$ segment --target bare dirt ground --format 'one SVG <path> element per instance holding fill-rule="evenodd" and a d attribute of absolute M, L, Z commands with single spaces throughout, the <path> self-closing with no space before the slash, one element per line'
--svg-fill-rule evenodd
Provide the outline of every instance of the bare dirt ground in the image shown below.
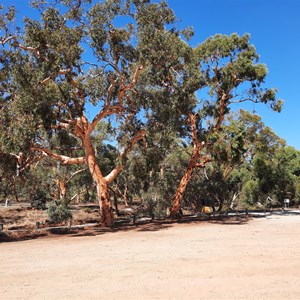
<path fill-rule="evenodd" d="M 74 235 L 49 237 L 44 239 L 0 243 L 0 273 L 1 299 L 167 299 L 300 299 L 300 215 L 296 213 L 286 213 L 251 219 L 230 219 L 225 222 L 210 221 L 181 224 L 171 224 L 153 223 L 112 232 L 92 231 Z"/>

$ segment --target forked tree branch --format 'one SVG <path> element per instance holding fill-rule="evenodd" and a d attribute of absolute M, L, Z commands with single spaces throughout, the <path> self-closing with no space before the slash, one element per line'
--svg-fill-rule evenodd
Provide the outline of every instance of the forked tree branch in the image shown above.
<path fill-rule="evenodd" d="M 71 72 L 73 70 L 70 68 L 66 69 L 62 69 L 55 73 L 51 74 L 51 75 L 40 82 L 38 83 L 40 84 L 44 84 L 60 75 L 65 75 Z"/>
<path fill-rule="evenodd" d="M 123 148 L 123 149 L 119 155 L 119 162 L 117 166 L 106 176 L 105 175 L 105 179 L 107 183 L 111 183 L 117 176 L 122 170 L 124 167 L 122 161 L 132 149 L 135 144 L 140 140 L 141 140 L 145 137 L 146 133 L 144 130 L 140 130 L 142 131 L 138 131 L 131 139 L 127 146 Z"/>
<path fill-rule="evenodd" d="M 130 90 L 136 85 L 138 77 L 141 71 L 143 70 L 144 66 L 142 65 L 140 65 L 136 70 L 131 81 L 128 85 L 124 85 L 124 78 L 122 78 L 122 81 L 120 90 L 118 95 L 119 103 L 120 106 L 123 107 L 123 101 L 124 95 L 126 91 Z"/>
<path fill-rule="evenodd" d="M 218 119 L 216 124 L 213 128 L 213 131 L 218 131 L 220 128 L 224 120 L 225 116 L 225 108 L 226 108 L 228 104 L 227 99 L 228 101 L 228 94 L 224 93 L 223 94 L 220 100 L 220 102 L 219 114 Z"/>
<path fill-rule="evenodd" d="M 13 35 L 5 38 L 1 37 L 0 38 L 0 42 L 2 45 L 3 46 L 11 40 L 14 40 L 19 48 L 26 51 L 30 51 L 34 53 L 39 58 L 47 62 L 50 62 L 47 58 L 41 55 L 38 49 L 38 47 L 34 47 L 26 46 L 22 44 L 18 41 L 17 36 Z"/>
<path fill-rule="evenodd" d="M 195 167 L 197 167 L 204 168 L 207 163 L 212 161 L 212 158 L 209 156 L 207 155 L 205 156 L 199 159 L 201 160 L 196 164 L 195 163 Z"/>
<path fill-rule="evenodd" d="M 107 106 L 105 106 L 94 118 L 88 127 L 87 131 L 87 135 L 89 136 L 95 128 L 98 122 L 107 116 L 119 113 L 122 111 L 122 107 L 118 105 L 111 106 L 109 105 Z"/>

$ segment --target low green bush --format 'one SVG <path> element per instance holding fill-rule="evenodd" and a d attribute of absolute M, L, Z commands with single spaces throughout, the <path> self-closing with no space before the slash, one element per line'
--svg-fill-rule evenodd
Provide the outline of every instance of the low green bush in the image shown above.
<path fill-rule="evenodd" d="M 72 214 L 70 210 L 66 204 L 60 202 L 58 203 L 54 201 L 50 204 L 48 209 L 47 212 L 49 219 L 51 222 L 58 223 L 64 222 L 69 220 L 72 219 Z"/>
<path fill-rule="evenodd" d="M 30 194 L 30 198 L 31 206 L 32 207 L 39 210 L 45 210 L 46 208 L 46 203 L 48 199 L 47 194 L 44 190 L 40 189 L 36 189 Z"/>

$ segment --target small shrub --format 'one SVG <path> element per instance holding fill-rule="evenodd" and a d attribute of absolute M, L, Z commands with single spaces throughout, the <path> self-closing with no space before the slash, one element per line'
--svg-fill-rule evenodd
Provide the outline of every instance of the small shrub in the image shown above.
<path fill-rule="evenodd" d="M 143 201 L 149 213 L 152 217 L 161 218 L 166 218 L 167 214 L 167 208 L 169 207 L 170 203 L 163 197 L 164 193 L 165 192 L 161 189 L 153 187 L 151 187 L 147 192 L 142 195 Z"/>
<path fill-rule="evenodd" d="M 72 219 L 72 214 L 67 205 L 63 203 L 59 203 L 53 202 L 49 205 L 49 207 L 47 211 L 48 216 L 51 222 L 57 223 L 61 223 L 62 222 L 67 221 L 70 219 Z"/>
<path fill-rule="evenodd" d="M 47 193 L 44 190 L 38 189 L 34 191 L 30 194 L 31 207 L 32 207 L 39 210 L 45 210 L 46 208 L 46 203 L 48 199 L 47 197 Z"/>

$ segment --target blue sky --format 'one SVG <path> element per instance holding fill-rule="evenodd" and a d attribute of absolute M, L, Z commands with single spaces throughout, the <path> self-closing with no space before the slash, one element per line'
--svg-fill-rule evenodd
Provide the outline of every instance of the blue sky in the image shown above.
<path fill-rule="evenodd" d="M 181 18 L 183 26 L 193 26 L 195 31 L 195 35 L 191 42 L 193 46 L 200 43 L 210 36 L 217 33 L 228 34 L 235 32 L 241 35 L 245 33 L 251 33 L 251 41 L 255 46 L 260 56 L 260 61 L 268 66 L 269 73 L 266 80 L 266 86 L 271 87 L 276 87 L 279 91 L 278 96 L 286 101 L 285 102 L 282 113 L 276 113 L 267 108 L 262 105 L 255 105 L 254 109 L 262 118 L 266 125 L 272 127 L 276 134 L 285 139 L 288 145 L 293 146 L 300 151 L 300 98 L 299 94 L 300 82 L 300 0 L 167 0 L 169 6 L 174 10 L 176 15 Z"/>
<path fill-rule="evenodd" d="M 268 66 L 269 72 L 266 82 L 267 87 L 277 87 L 279 91 L 278 96 L 286 101 L 280 115 L 261 105 L 256 105 L 251 107 L 261 116 L 266 125 L 272 127 L 276 134 L 285 139 L 288 144 L 300 150 L 300 101 L 299 97 L 300 79 L 300 61 L 299 57 L 300 49 L 300 0 L 167 0 L 169 5 L 182 20 L 179 26 L 194 26 L 195 36 L 191 41 L 191 45 L 196 45 L 215 33 L 230 34 L 235 32 L 239 34 L 250 33 L 252 42 L 260 55 L 260 61 Z M 27 15 L 28 0 L 0 0 L 5 5 L 16 5 L 21 14 Z"/>

